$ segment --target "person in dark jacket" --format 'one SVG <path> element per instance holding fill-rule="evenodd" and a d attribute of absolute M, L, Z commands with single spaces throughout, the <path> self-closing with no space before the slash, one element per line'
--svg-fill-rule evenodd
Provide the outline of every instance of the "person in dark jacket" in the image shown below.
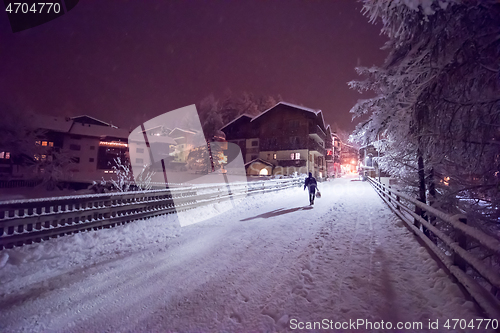
<path fill-rule="evenodd" d="M 304 187 L 304 191 L 308 186 L 309 194 L 310 205 L 312 205 L 314 204 L 315 194 L 317 186 L 317 182 L 315 178 L 313 177 L 311 172 L 309 172 L 309 177 L 305 179 Z"/>

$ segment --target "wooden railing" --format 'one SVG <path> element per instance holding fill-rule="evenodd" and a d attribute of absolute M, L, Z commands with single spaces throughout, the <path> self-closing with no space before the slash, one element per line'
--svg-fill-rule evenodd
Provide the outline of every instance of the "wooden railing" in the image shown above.
<path fill-rule="evenodd" d="M 288 179 L 222 184 L 211 184 L 188 187 L 173 188 L 166 190 L 158 190 L 85 195 L 0 202 L 0 250 L 44 240 L 86 230 L 96 230 L 105 227 L 111 227 L 137 220 L 194 208 L 226 200 L 245 197 L 251 195 L 281 190 L 299 185 L 304 180 L 297 178 Z"/>
<path fill-rule="evenodd" d="M 388 205 L 426 245 L 491 318 L 500 318 L 500 275 L 498 269 L 487 263 L 476 255 L 467 249 L 468 240 L 474 240 L 482 250 L 482 252 L 494 256 L 500 256 L 500 241 L 486 234 L 480 230 L 467 225 L 467 218 L 463 215 L 450 215 L 417 200 L 404 193 L 396 190 L 379 182 L 374 178 L 368 177 L 369 182 Z M 439 229 L 435 225 L 438 219 L 443 222 L 453 230 L 453 237 Z"/>

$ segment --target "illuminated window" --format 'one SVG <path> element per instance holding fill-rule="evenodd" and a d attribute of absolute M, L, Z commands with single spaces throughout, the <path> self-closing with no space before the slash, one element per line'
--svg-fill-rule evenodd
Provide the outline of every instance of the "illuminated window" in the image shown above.
<path fill-rule="evenodd" d="M 276 160 L 277 159 L 277 155 L 275 152 L 273 155 L 273 159 Z"/>
<path fill-rule="evenodd" d="M 292 160 L 295 158 L 295 153 L 291 153 L 291 155 L 290 156 Z"/>
<path fill-rule="evenodd" d="M 39 154 L 35 154 L 34 157 L 35 160 L 38 161 L 40 160 L 40 155 Z"/>
<path fill-rule="evenodd" d="M 42 145 L 41 144 L 41 142 L 42 141 L 39 140 L 35 141 L 35 144 L 38 146 Z"/>
<path fill-rule="evenodd" d="M 300 153 L 295 153 L 295 159 L 298 159 L 296 160 L 300 159 Z"/>
<path fill-rule="evenodd" d="M 46 155 L 41 155 L 41 160 L 44 161 L 48 158 L 47 157 Z"/>
<path fill-rule="evenodd" d="M 49 147 L 53 147 L 54 146 L 54 142 L 49 142 Z"/>
<path fill-rule="evenodd" d="M 42 146 L 47 146 L 48 144 L 48 142 L 46 141 L 42 141 Z"/>

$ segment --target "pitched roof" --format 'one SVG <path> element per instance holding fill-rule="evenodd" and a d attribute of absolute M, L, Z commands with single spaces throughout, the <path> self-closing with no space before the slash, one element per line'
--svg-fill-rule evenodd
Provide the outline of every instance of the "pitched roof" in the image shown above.
<path fill-rule="evenodd" d="M 245 167 L 251 164 L 251 163 L 258 162 L 265 164 L 269 166 L 273 166 L 275 165 L 271 163 L 260 158 L 256 158 L 256 159 L 250 161 L 245 164 Z"/>
<path fill-rule="evenodd" d="M 77 135 L 97 137 L 103 138 L 104 137 L 116 137 L 124 139 L 128 138 L 129 134 L 128 130 L 122 129 L 112 126 L 105 126 L 89 124 L 78 123 L 74 123 L 68 133 Z"/>
<path fill-rule="evenodd" d="M 318 115 L 318 113 L 321 113 L 321 110 L 317 110 L 305 107 L 282 101 L 283 102 L 278 102 L 277 104 L 270 108 L 266 110 L 260 114 L 256 116 L 251 120 L 252 122 L 266 113 L 271 110 L 275 108 L 281 104 L 286 106 L 298 109 L 305 111 L 311 112 L 315 115 Z M 323 119 L 322 115 L 321 116 Z"/>
<path fill-rule="evenodd" d="M 33 114 L 30 120 L 34 127 L 46 130 L 50 130 L 58 132 L 69 132 L 70 129 L 73 123 L 73 121 L 68 118 L 38 114 Z"/>
<path fill-rule="evenodd" d="M 87 124 L 91 124 L 95 125 L 104 126 L 110 127 L 117 128 L 116 126 L 110 124 L 96 118 L 86 115 L 81 115 L 79 116 L 71 117 L 70 119 L 74 120 L 76 122 Z"/>
<path fill-rule="evenodd" d="M 181 129 L 177 127 L 175 128 L 174 129 L 170 131 L 169 136 L 172 136 L 174 132 L 182 132 L 188 134 L 196 134 L 196 132 L 194 131 L 192 131 Z"/>
<path fill-rule="evenodd" d="M 282 101 L 271 107 L 260 114 L 252 118 L 251 116 L 247 114 L 243 114 L 233 120 L 221 128 L 220 130 L 222 130 L 231 124 L 235 122 L 241 118 L 244 117 L 250 118 L 250 122 L 254 121 L 269 111 L 275 108 L 280 105 L 282 105 L 301 110 L 313 113 L 316 117 L 320 117 L 320 121 L 324 128 L 325 126 L 325 131 L 327 131 L 330 126 L 325 124 L 324 117 L 322 111 L 290 103 Z M 320 128 L 322 132 L 324 131 Z"/>
<path fill-rule="evenodd" d="M 106 126 L 87 123 L 75 121 L 73 118 L 68 118 L 45 115 L 39 114 L 35 114 L 31 120 L 34 126 L 41 129 L 53 131 L 78 135 L 98 137 L 104 137 L 108 136 L 112 137 L 127 138 L 129 134 L 127 130 L 118 128 L 115 126 Z"/>
<path fill-rule="evenodd" d="M 252 117 L 252 116 L 245 113 L 244 113 L 222 127 L 220 130 L 222 130 L 231 124 L 235 122 L 240 119 L 240 118 L 245 117 L 249 118 L 251 121 Z"/>

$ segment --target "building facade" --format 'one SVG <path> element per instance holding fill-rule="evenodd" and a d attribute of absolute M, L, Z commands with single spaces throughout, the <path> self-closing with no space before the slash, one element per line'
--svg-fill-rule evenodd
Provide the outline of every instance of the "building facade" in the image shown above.
<path fill-rule="evenodd" d="M 341 148 L 340 157 L 342 172 L 345 173 L 352 173 L 357 172 L 359 152 L 357 148 L 353 146 L 343 143 Z"/>
<path fill-rule="evenodd" d="M 330 129 L 325 127 L 322 111 L 299 106 L 284 102 L 280 102 L 273 107 L 254 117 L 247 115 L 242 115 L 222 128 L 228 142 L 236 143 L 241 149 L 248 175 L 253 176 L 305 174 L 311 172 L 315 177 L 322 178 L 327 177 L 326 158 L 327 147 L 332 149 L 332 141 L 327 139 Z"/>
<path fill-rule="evenodd" d="M 33 143 L 33 156 L 26 156 L 32 162 L 19 162 L 14 158 L 9 168 L 0 169 L 0 177 L 3 182 L 40 180 L 50 178 L 56 182 L 79 183 L 91 183 L 95 181 L 110 179 L 115 172 L 116 161 L 119 160 L 125 163 L 128 146 L 127 141 L 128 131 L 88 116 L 81 116 L 69 118 L 41 115 L 37 114 L 27 121 L 32 127 L 37 129 L 37 136 Z M 9 153 L 14 157 L 16 152 Z"/>
<path fill-rule="evenodd" d="M 331 143 L 331 149 L 328 149 L 326 158 L 327 164 L 328 176 L 336 178 L 342 176 L 341 161 L 341 150 L 342 144 L 336 133 L 330 133 Z"/>

